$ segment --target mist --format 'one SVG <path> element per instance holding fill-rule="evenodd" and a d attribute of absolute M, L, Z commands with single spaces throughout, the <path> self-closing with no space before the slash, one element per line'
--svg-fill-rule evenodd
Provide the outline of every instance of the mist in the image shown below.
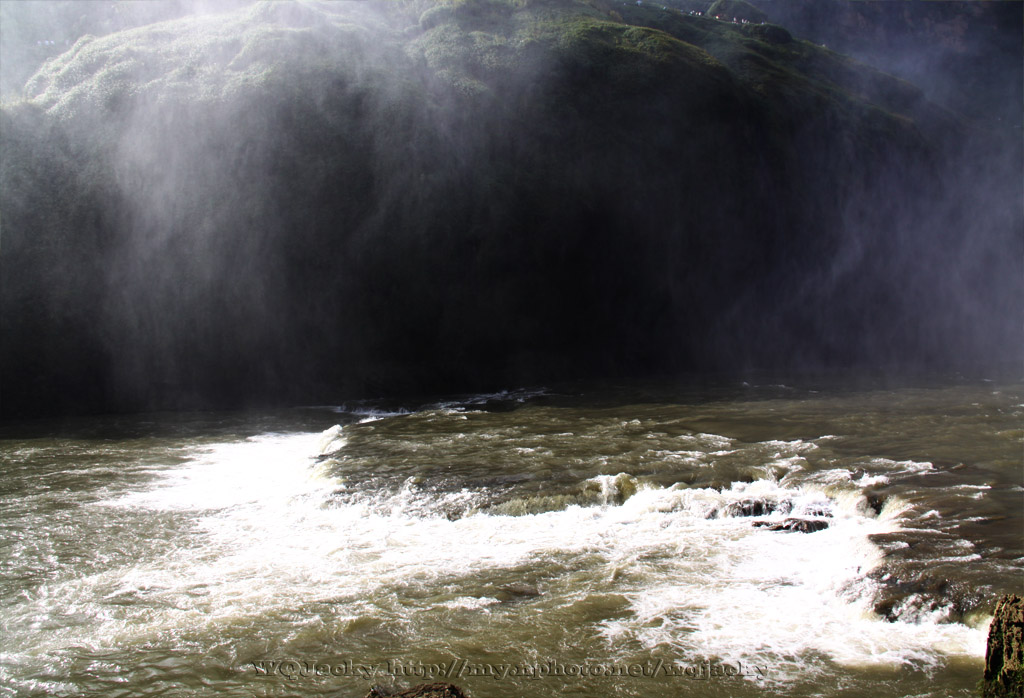
<path fill-rule="evenodd" d="M 3 2 L 0 150 L 0 378 L 3 415 L 329 402 L 352 397 L 497 389 L 552 381 L 780 370 L 981 370 L 1021 362 L 1024 285 L 1020 107 L 1000 101 L 1004 82 L 986 77 L 959 91 L 965 73 L 1000 74 L 1020 93 L 1020 4 L 970 12 L 935 2 L 931 24 L 966 22 L 957 40 L 916 55 L 904 47 L 930 43 L 916 20 L 845 49 L 823 33 L 822 5 L 769 0 L 758 5 L 776 25 L 708 19 L 709 3 L 628 4 L 594 1 L 238 2 Z M 877 3 L 828 3 L 840 13 L 871 12 Z M 1014 21 L 1018 43 L 1003 39 Z"/>

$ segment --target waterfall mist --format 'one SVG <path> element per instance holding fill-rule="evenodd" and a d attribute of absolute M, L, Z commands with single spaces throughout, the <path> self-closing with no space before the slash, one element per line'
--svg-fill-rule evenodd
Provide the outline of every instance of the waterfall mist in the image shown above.
<path fill-rule="evenodd" d="M 691 15 L 690 2 L 651 6 L 598 1 L 182 2 L 4 4 L 0 291 L 3 414 L 332 401 L 348 396 L 486 389 L 559 379 L 675 375 L 695 371 L 974 368 L 1021 360 L 1023 295 L 1020 121 L 959 112 L 954 96 L 957 77 L 927 75 L 922 63 L 908 73 L 923 89 L 881 72 L 907 67 L 876 55 L 871 69 L 799 38 L 796 3 L 788 3 L 794 33 Z M 984 66 L 981 40 L 971 44 L 970 59 Z M 772 0 L 762 5 L 772 20 L 784 3 Z M 999 44 L 997 66 L 1017 49 Z"/>

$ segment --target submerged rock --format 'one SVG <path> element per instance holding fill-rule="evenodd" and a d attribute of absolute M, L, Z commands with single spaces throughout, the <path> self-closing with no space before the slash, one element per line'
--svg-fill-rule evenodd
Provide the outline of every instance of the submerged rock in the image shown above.
<path fill-rule="evenodd" d="M 540 595 L 539 589 L 534 585 L 523 583 L 515 583 L 503 586 L 493 596 L 503 602 L 517 601 L 524 599 L 536 597 Z"/>
<path fill-rule="evenodd" d="M 928 622 L 938 618 L 943 622 L 963 622 L 976 610 L 984 607 L 976 588 L 960 580 L 955 580 L 955 565 L 938 563 L 905 565 L 891 556 L 887 564 L 871 573 L 870 577 L 881 584 L 875 596 L 874 611 L 888 622 Z"/>
<path fill-rule="evenodd" d="M 1024 598 L 1015 594 L 1003 596 L 996 605 L 988 636 L 984 677 L 980 685 L 982 698 L 1019 698 L 1024 695 Z"/>

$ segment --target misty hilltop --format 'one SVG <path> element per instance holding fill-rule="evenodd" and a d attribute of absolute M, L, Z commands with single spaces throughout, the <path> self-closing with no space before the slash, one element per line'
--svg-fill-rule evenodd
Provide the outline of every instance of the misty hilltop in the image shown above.
<path fill-rule="evenodd" d="M 963 118 L 931 103 L 916 86 L 795 36 L 738 3 L 744 15 L 720 20 L 685 5 L 578 0 L 258 2 L 80 38 L 44 64 L 0 114 L 2 246 L 0 376 L 3 414 L 334 400 L 348 396 L 485 389 L 564 379 L 676 374 L 693 370 L 944 364 L 1018 358 L 1020 333 L 1019 153 L 985 149 Z"/>

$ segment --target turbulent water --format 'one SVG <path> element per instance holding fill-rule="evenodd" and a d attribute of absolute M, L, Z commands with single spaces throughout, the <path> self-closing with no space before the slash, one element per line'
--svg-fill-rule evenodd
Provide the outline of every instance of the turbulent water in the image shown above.
<path fill-rule="evenodd" d="M 750 385 L 681 390 L 607 389 L 585 392 L 552 389 L 471 397 L 424 405 L 369 403 L 262 413 L 156 415 L 8 425 L 0 442 L 0 696 L 364 696 L 373 684 L 399 688 L 433 679 L 451 680 L 477 696 L 970 696 L 981 674 L 989 614 L 996 595 L 1024 587 L 1022 452 L 1024 385 L 963 381 L 917 388 Z"/>

